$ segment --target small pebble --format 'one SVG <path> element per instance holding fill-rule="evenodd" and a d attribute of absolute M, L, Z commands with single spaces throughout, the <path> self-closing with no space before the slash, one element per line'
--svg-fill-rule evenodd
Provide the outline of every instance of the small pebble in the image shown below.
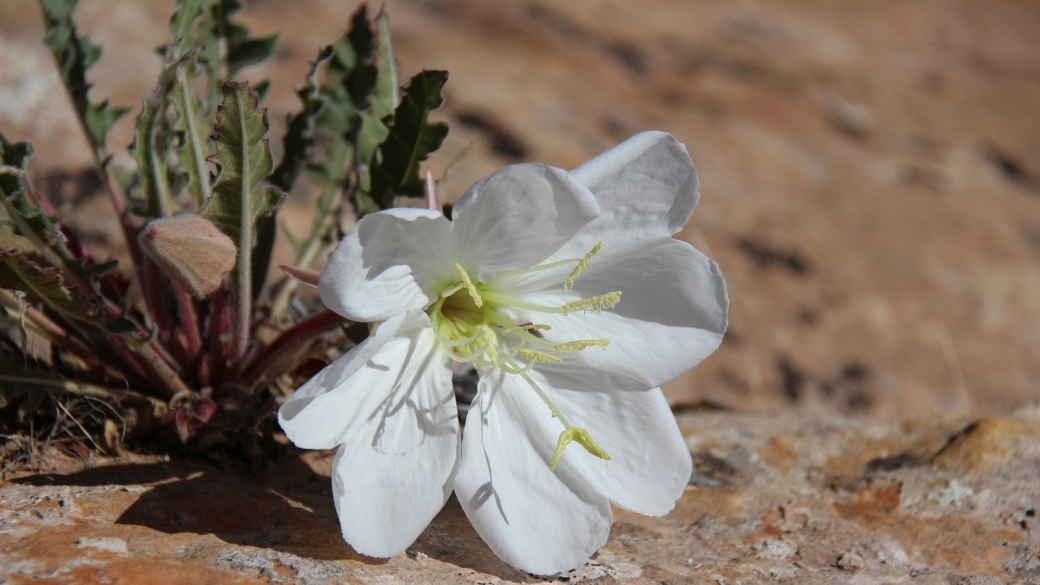
<path fill-rule="evenodd" d="M 846 571 L 853 572 L 857 571 L 865 566 L 865 561 L 860 555 L 855 552 L 850 550 L 845 552 L 838 556 L 836 564 L 839 569 Z"/>

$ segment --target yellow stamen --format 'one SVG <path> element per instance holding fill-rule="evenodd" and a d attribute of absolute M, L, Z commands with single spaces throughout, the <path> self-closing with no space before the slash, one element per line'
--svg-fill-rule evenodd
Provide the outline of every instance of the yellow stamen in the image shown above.
<path fill-rule="evenodd" d="M 570 352 L 579 351 L 592 346 L 596 346 L 605 350 L 610 343 L 610 339 L 589 339 L 587 340 L 580 340 L 563 343 L 555 345 L 555 350 L 563 352 Z"/>
<path fill-rule="evenodd" d="M 576 279 L 581 271 L 588 268 L 590 261 L 600 250 L 603 246 L 603 242 L 599 242 L 583 257 L 565 281 L 563 287 L 566 292 L 570 292 Z"/>
<path fill-rule="evenodd" d="M 561 363 L 563 360 L 559 357 L 542 351 L 515 347 L 517 348 L 510 348 L 517 353 L 517 355 L 529 360 L 534 361 L 548 363 Z"/>
<path fill-rule="evenodd" d="M 499 367 L 499 357 L 497 349 L 497 340 L 493 332 L 486 324 L 481 330 L 482 337 L 486 344 L 484 350 L 488 358 L 494 367 Z"/>
<path fill-rule="evenodd" d="M 566 429 L 560 434 L 552 462 L 549 470 L 554 471 L 567 445 L 572 442 L 576 442 L 582 446 L 589 453 L 601 459 L 609 461 L 611 458 L 593 439 L 588 431 L 584 429 L 575 427 L 571 427 Z"/>
<path fill-rule="evenodd" d="M 454 267 L 458 273 L 462 282 L 461 283 L 467 290 L 474 302 L 477 308 L 483 307 L 483 299 L 472 282 L 467 272 L 460 264 L 456 263 Z"/>
<path fill-rule="evenodd" d="M 547 324 L 525 324 L 517 326 L 520 328 L 529 331 L 543 331 L 551 329 L 551 325 Z"/>
<path fill-rule="evenodd" d="M 571 312 L 589 310 L 600 311 L 613 308 L 617 304 L 621 297 L 621 290 L 588 298 L 564 304 L 561 308 L 563 315 L 567 315 Z"/>

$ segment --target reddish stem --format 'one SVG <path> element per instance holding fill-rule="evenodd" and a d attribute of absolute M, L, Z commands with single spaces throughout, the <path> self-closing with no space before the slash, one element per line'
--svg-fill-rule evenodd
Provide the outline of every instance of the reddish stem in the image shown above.
<path fill-rule="evenodd" d="M 172 331 L 172 327 L 163 308 L 162 299 L 163 280 L 160 270 L 151 260 L 145 258 L 143 262 L 143 274 L 142 283 L 145 300 L 159 333 L 165 343 L 168 338 Z"/>
<path fill-rule="evenodd" d="M 202 341 L 199 326 L 191 296 L 178 285 L 175 285 L 177 291 L 179 308 L 180 310 L 181 324 L 187 336 L 187 350 L 192 362 L 196 362 L 202 351 Z"/>
<path fill-rule="evenodd" d="M 226 291 L 223 286 L 210 296 L 211 302 L 211 311 L 209 317 L 210 342 L 208 354 L 210 383 L 219 380 L 223 377 L 229 352 L 228 336 L 231 330 L 231 317 L 226 300 Z"/>
<path fill-rule="evenodd" d="M 253 387 L 267 372 L 279 365 L 286 359 L 298 353 L 323 333 L 333 330 L 347 322 L 345 318 L 330 310 L 326 309 L 300 321 L 292 327 L 281 333 L 274 341 L 252 359 L 243 370 L 243 378 L 249 387 Z"/>

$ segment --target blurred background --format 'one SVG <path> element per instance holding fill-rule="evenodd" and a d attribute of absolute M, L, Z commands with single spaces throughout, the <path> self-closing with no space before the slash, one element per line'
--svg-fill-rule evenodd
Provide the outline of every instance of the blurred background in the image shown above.
<path fill-rule="evenodd" d="M 643 129 L 667 130 L 685 143 L 700 173 L 703 200 L 680 236 L 721 263 L 732 298 L 731 327 L 719 352 L 665 389 L 677 410 L 723 408 L 745 411 L 790 409 L 906 419 L 1000 413 L 1040 396 L 1040 4 L 1031 1 L 727 0 L 405 0 L 387 2 L 395 48 L 406 77 L 422 69 L 450 70 L 445 104 L 433 117 L 449 122 L 452 132 L 429 164 L 437 177 L 468 144 L 475 146 L 441 187 L 447 200 L 458 198 L 472 182 L 506 164 L 531 160 L 569 169 Z M 120 233 L 90 165 L 92 157 L 58 77 L 35 0 L 3 0 L 0 4 L 0 130 L 12 140 L 32 139 L 37 149 L 30 170 L 37 187 L 55 202 L 71 204 L 69 220 L 89 244 L 119 258 Z M 105 48 L 101 62 L 90 71 L 93 98 L 133 107 L 153 88 L 162 62 L 153 49 L 168 41 L 172 0 L 82 0 L 77 18 L 79 29 Z M 300 84 L 317 49 L 342 37 L 357 2 L 337 0 L 246 0 L 238 19 L 259 36 L 281 31 L 274 59 L 243 71 L 240 79 L 274 81 L 267 98 L 276 158 L 286 115 L 300 108 L 291 84 Z M 313 213 L 309 193 L 297 192 L 283 206 L 279 216 L 288 229 L 302 235 Z M 133 116 L 126 116 L 108 138 L 113 149 L 130 144 Z M 114 164 L 133 166 L 123 150 Z"/>

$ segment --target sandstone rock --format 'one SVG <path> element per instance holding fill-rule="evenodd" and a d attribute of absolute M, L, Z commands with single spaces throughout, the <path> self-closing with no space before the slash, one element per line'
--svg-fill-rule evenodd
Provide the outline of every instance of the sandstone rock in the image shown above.
<path fill-rule="evenodd" d="M 947 469 L 958 471 L 968 470 L 989 473 L 997 473 L 1010 461 L 1015 451 L 1014 447 L 1021 442 L 1031 443 L 1035 449 L 1040 450 L 1040 423 L 1027 420 L 996 418 L 987 418 L 972 424 L 954 438 L 934 459 L 937 464 Z"/>
<path fill-rule="evenodd" d="M 838 568 L 846 571 L 853 572 L 857 571 L 865 566 L 865 560 L 856 552 L 851 550 L 843 553 L 837 558 L 836 564 Z"/>
<path fill-rule="evenodd" d="M 609 542 L 589 561 L 548 581 L 645 584 L 722 582 L 727 583 L 1034 583 L 1040 580 L 1040 528 L 1036 521 L 1040 500 L 1040 458 L 1027 427 L 1005 426 L 1002 442 L 987 446 L 1008 456 L 997 475 L 968 468 L 954 471 L 927 457 L 878 459 L 877 443 L 889 445 L 891 453 L 911 452 L 942 434 L 954 444 L 971 421 L 941 421 L 898 426 L 884 421 L 807 417 L 791 413 L 767 416 L 717 412 L 679 414 L 680 426 L 698 457 L 708 452 L 731 472 L 723 484 L 692 483 L 669 515 L 652 519 L 617 509 Z M 18 471 L 0 486 L 0 575 L 11 583 L 52 582 L 288 583 L 298 584 L 398 582 L 411 583 L 545 582 L 501 563 L 480 539 L 453 498 L 406 553 L 386 561 L 360 556 L 342 541 L 329 490 L 331 453 L 290 452 L 261 478 L 219 469 L 208 463 L 138 456 L 82 462 L 51 453 L 40 460 L 51 469 Z M 864 463 L 854 473 L 849 465 L 830 469 L 827 462 L 841 455 Z M 785 457 L 761 457 L 779 445 L 784 445 Z"/>

